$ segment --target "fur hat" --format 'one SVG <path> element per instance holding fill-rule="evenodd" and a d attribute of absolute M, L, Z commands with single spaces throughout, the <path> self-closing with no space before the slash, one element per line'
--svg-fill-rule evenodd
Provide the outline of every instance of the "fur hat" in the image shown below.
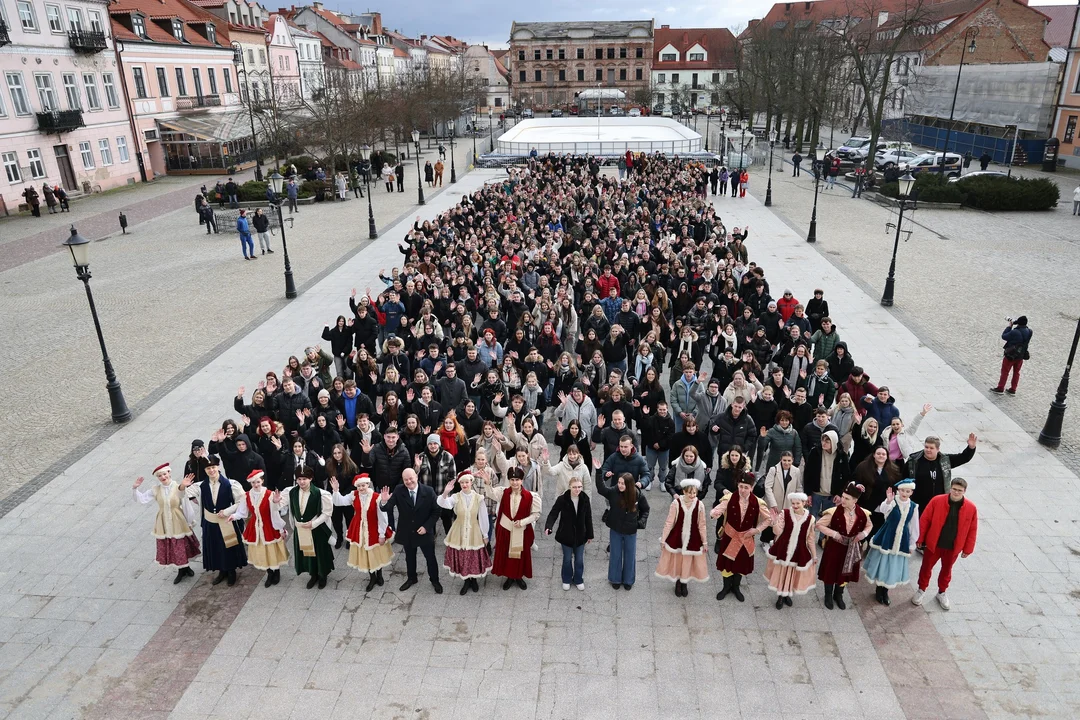
<path fill-rule="evenodd" d="M 848 495 L 857 500 L 860 498 L 865 489 L 863 485 L 851 482 L 846 487 L 843 493 Z"/>
<path fill-rule="evenodd" d="M 362 473 L 355 476 L 353 481 L 353 485 L 357 486 L 362 483 L 365 483 L 372 486 L 372 481 L 370 477 L 367 473 Z"/>
<path fill-rule="evenodd" d="M 262 478 L 264 475 L 264 471 L 261 469 L 253 469 L 247 477 L 247 481 L 250 482 L 257 478 Z"/>
<path fill-rule="evenodd" d="M 906 478 L 894 484 L 894 489 L 897 490 L 908 488 L 914 490 L 916 486 L 915 480 L 911 478 Z"/>
<path fill-rule="evenodd" d="M 701 486 L 701 482 L 693 477 L 688 477 L 681 480 L 679 484 L 680 488 L 684 489 L 688 487 L 694 487 L 700 491 Z"/>
<path fill-rule="evenodd" d="M 166 470 L 171 470 L 171 465 L 167 462 L 156 467 L 153 471 L 153 475 L 157 476 L 159 472 Z"/>
<path fill-rule="evenodd" d="M 808 495 L 802 492 L 793 492 L 788 494 L 787 499 L 790 501 L 800 501 L 804 503 L 808 502 Z"/>
<path fill-rule="evenodd" d="M 297 478 L 304 477 L 304 478 L 313 479 L 314 475 L 314 471 L 311 467 L 304 465 L 297 474 Z"/>

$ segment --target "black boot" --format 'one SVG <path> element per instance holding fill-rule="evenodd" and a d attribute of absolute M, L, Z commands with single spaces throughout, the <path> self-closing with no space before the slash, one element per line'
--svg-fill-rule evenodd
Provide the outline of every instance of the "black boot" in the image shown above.
<path fill-rule="evenodd" d="M 674 589 L 675 595 L 678 597 L 682 597 L 681 581 L 676 581 Z"/>
<path fill-rule="evenodd" d="M 881 603 L 886 606 L 890 606 L 891 602 L 890 601 L 888 588 L 881 587 Z"/>
<path fill-rule="evenodd" d="M 237 573 L 235 569 L 231 570 L 227 573 L 227 586 L 234 586 L 237 580 Z"/>
<path fill-rule="evenodd" d="M 719 601 L 723 600 L 730 591 L 731 590 L 732 580 L 733 576 L 727 576 L 723 578 L 723 587 L 721 591 L 717 594 L 716 599 Z"/>
<path fill-rule="evenodd" d="M 319 576 L 317 585 L 319 589 L 323 589 L 326 587 L 328 576 Z"/>
<path fill-rule="evenodd" d="M 186 570 L 189 568 L 179 568 L 176 576 L 172 584 L 179 584 L 187 575 Z"/>
<path fill-rule="evenodd" d="M 507 578 L 504 582 L 502 587 L 504 591 L 508 591 L 514 584 L 514 580 L 511 578 Z"/>
<path fill-rule="evenodd" d="M 843 586 L 838 584 L 839 585 L 834 586 L 833 599 L 838 609 L 842 610 L 846 609 L 846 605 L 844 601 L 843 594 L 844 590 Z"/>
<path fill-rule="evenodd" d="M 471 587 L 473 592 L 479 592 L 479 588 L 478 581 L 475 577 L 470 579 Z"/>
<path fill-rule="evenodd" d="M 280 569 L 273 570 L 273 584 L 275 585 L 279 584 L 281 577 L 281 573 Z"/>
<path fill-rule="evenodd" d="M 212 585 L 217 585 L 219 584 L 227 579 L 227 573 L 223 571 L 219 571 L 218 573 L 212 582 Z"/>
<path fill-rule="evenodd" d="M 736 574 L 732 576 L 731 592 L 739 602 L 744 602 L 745 598 L 740 589 L 741 581 L 744 576 Z"/>
<path fill-rule="evenodd" d="M 315 587 L 315 586 L 319 581 L 319 576 L 313 573 L 310 578 L 306 586 L 308 590 L 311 589 Z"/>
<path fill-rule="evenodd" d="M 369 579 L 364 592 L 371 592 L 375 588 L 378 583 L 377 576 L 374 572 L 369 575 Z"/>
<path fill-rule="evenodd" d="M 267 588 L 271 587 L 273 584 L 274 570 L 268 570 L 266 576 L 265 582 L 264 583 L 264 587 Z"/>
<path fill-rule="evenodd" d="M 786 596 L 782 598 L 784 603 L 787 607 L 792 607 L 793 603 L 792 604 L 792 599 L 790 596 Z"/>
<path fill-rule="evenodd" d="M 339 549 L 342 547 L 344 539 L 342 535 L 338 535 L 335 545 L 335 549 Z"/>
<path fill-rule="evenodd" d="M 780 596 L 778 596 L 775 604 L 775 608 L 779 610 L 783 608 L 784 604 L 784 597 Z"/>
<path fill-rule="evenodd" d="M 381 586 L 384 584 L 384 580 L 382 568 L 376 572 L 376 580 L 378 585 Z"/>
<path fill-rule="evenodd" d="M 824 587 L 824 604 L 827 609 L 833 609 L 833 592 L 834 586 L 827 584 Z"/>

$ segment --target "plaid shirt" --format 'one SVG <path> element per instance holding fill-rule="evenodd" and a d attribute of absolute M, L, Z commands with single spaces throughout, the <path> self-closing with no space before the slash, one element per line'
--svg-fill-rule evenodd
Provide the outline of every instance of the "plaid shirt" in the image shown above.
<path fill-rule="evenodd" d="M 433 488 L 437 493 L 441 493 L 448 482 L 456 477 L 456 468 L 454 456 L 445 450 L 440 450 L 436 461 L 425 448 L 420 457 L 422 458 L 420 467 L 418 471 L 419 482 Z"/>

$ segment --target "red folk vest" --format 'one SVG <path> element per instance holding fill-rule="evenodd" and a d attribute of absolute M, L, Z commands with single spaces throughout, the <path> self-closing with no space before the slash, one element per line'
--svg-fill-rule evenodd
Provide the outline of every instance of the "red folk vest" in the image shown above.
<path fill-rule="evenodd" d="M 760 508 L 758 498 L 752 494 L 748 498 L 746 514 L 738 516 L 741 508 L 738 493 L 732 495 L 727 504 L 725 516 L 725 524 L 730 525 L 736 532 L 745 532 L 754 528 L 758 524 Z"/>
<path fill-rule="evenodd" d="M 532 502 L 531 493 L 523 488 L 521 490 L 519 505 L 516 515 L 510 515 L 512 489 L 507 487 L 499 504 L 499 515 L 508 517 L 511 521 L 520 520 L 526 518 L 531 514 Z M 534 539 L 534 532 L 532 524 L 523 527 L 523 542 L 526 553 L 530 550 Z M 508 543 L 509 533 L 500 525 L 496 525 L 496 537 L 505 533 Z"/>
<path fill-rule="evenodd" d="M 664 542 L 671 551 L 690 554 L 701 554 L 704 540 L 699 534 L 698 518 L 703 506 L 699 499 L 696 504 L 689 520 L 691 524 L 687 547 L 683 548 L 682 543 L 683 523 L 687 521 L 685 510 L 681 500 L 677 500 L 678 504 L 678 513 L 672 528 Z"/>
<path fill-rule="evenodd" d="M 807 537 L 810 530 L 815 521 L 808 511 L 806 517 L 801 526 L 797 537 L 793 537 L 794 518 L 790 509 L 785 509 L 784 514 L 784 528 L 781 534 L 772 545 L 769 550 L 769 554 L 775 562 L 785 565 L 791 565 L 801 568 L 806 568 L 812 562 L 813 558 L 808 546 Z M 798 543 L 790 560 L 786 560 L 792 542 Z"/>
<path fill-rule="evenodd" d="M 248 544 L 254 544 L 258 541 L 257 534 L 255 516 L 258 515 L 262 525 L 265 542 L 270 543 L 281 538 L 280 532 L 274 528 L 271 521 L 270 502 L 271 491 L 264 488 L 264 493 L 258 509 L 254 508 L 251 498 L 250 492 L 245 494 L 249 518 L 244 527 L 243 538 Z"/>
<path fill-rule="evenodd" d="M 844 536 L 853 537 L 862 532 L 865 527 L 868 520 L 867 515 L 860 507 L 856 506 L 855 511 L 855 519 L 850 529 L 846 528 L 846 523 L 842 506 L 837 506 L 832 514 L 828 527 Z"/>
<path fill-rule="evenodd" d="M 365 511 L 361 505 L 359 492 L 353 492 L 353 502 L 354 514 L 347 532 L 346 537 L 351 543 L 358 544 L 369 550 L 380 544 L 380 540 L 393 537 L 394 531 L 388 526 L 385 532 L 385 538 L 379 538 L 379 528 L 377 502 L 377 497 L 373 494 Z M 362 515 L 367 520 L 366 536 L 362 543 L 359 536 Z"/>

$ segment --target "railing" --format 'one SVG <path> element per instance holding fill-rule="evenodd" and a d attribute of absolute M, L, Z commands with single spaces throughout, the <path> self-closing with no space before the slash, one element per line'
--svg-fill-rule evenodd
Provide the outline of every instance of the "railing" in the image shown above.
<path fill-rule="evenodd" d="M 220 95 L 206 95 L 198 97 L 185 97 L 177 98 L 176 103 L 176 111 L 189 110 L 221 106 L 222 103 Z"/>
<path fill-rule="evenodd" d="M 8 26 L 0 19 L 0 46 L 7 45 L 11 43 Z"/>
<path fill-rule="evenodd" d="M 107 46 L 104 32 L 85 31 L 80 30 L 68 32 L 69 42 L 69 46 L 77 52 L 94 53 L 104 50 Z"/>
<path fill-rule="evenodd" d="M 67 132 L 85 126 L 81 110 L 70 110 L 66 111 L 57 111 L 45 112 L 36 114 L 39 130 L 45 133 L 58 133 Z"/>

